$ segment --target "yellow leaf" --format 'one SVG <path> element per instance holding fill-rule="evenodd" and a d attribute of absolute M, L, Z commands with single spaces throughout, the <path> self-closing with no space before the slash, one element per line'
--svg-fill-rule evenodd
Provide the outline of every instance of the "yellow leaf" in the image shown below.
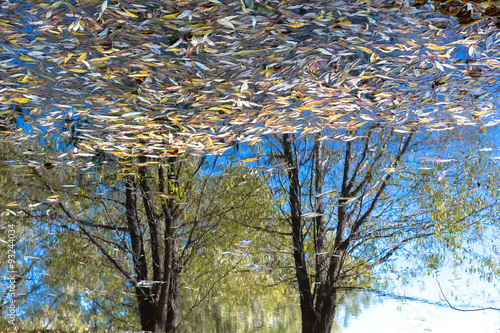
<path fill-rule="evenodd" d="M 85 73 L 88 71 L 84 69 L 70 69 L 70 71 L 77 73 Z"/>
<path fill-rule="evenodd" d="M 354 46 L 360 50 L 369 54 L 372 54 L 373 52 L 373 51 L 365 47 L 361 46 Z"/>
<path fill-rule="evenodd" d="M 14 104 L 14 103 L 18 104 L 22 104 L 29 103 L 30 101 L 30 99 L 22 97 L 18 97 L 20 98 L 13 98 L 8 101 L 4 102 L 1 103 L 4 104 Z"/>
<path fill-rule="evenodd" d="M 416 43 L 412 40 L 407 40 L 407 42 L 406 40 L 407 44 L 411 45 L 412 47 L 416 47 L 416 48 L 420 47 L 420 45 Z"/>
<path fill-rule="evenodd" d="M 35 61 L 34 59 L 28 56 L 19 56 L 19 59 L 26 61 Z"/>
<path fill-rule="evenodd" d="M 55 9 L 60 6 L 63 2 L 64 1 L 58 1 L 48 6 L 49 8 L 54 9 Z"/>
<path fill-rule="evenodd" d="M 138 16 L 124 8 L 123 9 L 130 17 L 134 17 L 137 18 Z"/>
<path fill-rule="evenodd" d="M 242 55 L 240 56 L 242 56 L 257 52 L 262 51 L 260 50 L 241 50 L 243 51 L 239 51 L 232 54 L 234 56 Z"/>
<path fill-rule="evenodd" d="M 220 107 L 211 107 L 209 108 L 208 109 L 208 110 L 221 111 L 222 111 L 228 114 L 231 114 L 232 112 L 231 110 L 226 108 Z"/>
<path fill-rule="evenodd" d="M 69 53 L 65 59 L 64 62 L 65 64 L 71 59 L 74 54 L 73 53 Z"/>
<path fill-rule="evenodd" d="M 29 78 L 29 74 L 26 74 L 20 81 L 21 83 L 25 83 L 28 79 Z"/>
<path fill-rule="evenodd" d="M 439 79 L 438 82 L 440 83 L 444 83 L 450 78 L 451 74 L 451 73 L 449 74 L 444 77 Z"/>
<path fill-rule="evenodd" d="M 351 25 L 353 24 L 349 21 L 342 21 L 337 23 L 339 25 Z"/>
<path fill-rule="evenodd" d="M 172 119 L 172 123 L 173 123 L 178 126 L 180 130 L 183 130 L 183 126 L 182 125 L 178 120 L 174 119 Z M 212 142 L 210 138 L 208 138 L 208 139 L 211 145 L 211 141 Z"/>
<path fill-rule="evenodd" d="M 445 58 L 450 58 L 451 56 L 449 52 L 445 53 L 441 52 L 442 53 L 438 53 L 438 56 Z"/>
<path fill-rule="evenodd" d="M 450 47 L 448 46 L 438 45 L 431 43 L 425 43 L 425 44 L 429 49 L 434 50 L 446 50 Z"/>
<path fill-rule="evenodd" d="M 312 131 L 316 129 L 315 127 L 307 127 L 307 126 L 302 130 L 302 134 L 304 134 Z"/>
<path fill-rule="evenodd" d="M 4 26 L 13 27 L 15 27 L 8 22 L 10 21 L 5 20 L 0 20 L 0 25 Z"/>
<path fill-rule="evenodd" d="M 374 64 L 377 60 L 377 54 L 375 51 L 371 54 L 370 59 L 370 64 Z"/>
<path fill-rule="evenodd" d="M 207 137 L 206 144 L 204 145 L 208 148 L 209 148 L 213 147 L 213 143 L 210 137 Z"/>
<path fill-rule="evenodd" d="M 382 48 L 377 49 L 383 52 L 384 53 L 390 53 L 394 51 L 395 49 L 396 51 L 395 47 L 394 49 L 385 48 L 381 47 Z"/>
<path fill-rule="evenodd" d="M 270 117 L 272 118 L 267 119 L 264 124 L 264 128 L 265 126 L 266 128 L 275 121 L 274 117 Z"/>
<path fill-rule="evenodd" d="M 59 197 L 59 195 L 54 195 L 47 198 L 48 199 L 54 199 Z"/>
<path fill-rule="evenodd" d="M 345 115 L 346 114 L 340 113 L 336 113 L 338 114 L 334 114 L 328 117 L 328 122 L 331 122 Z"/>
<path fill-rule="evenodd" d="M 161 19 L 170 19 L 175 18 L 181 14 L 180 12 L 177 12 L 173 13 L 161 16 Z"/>
<path fill-rule="evenodd" d="M 96 62 L 100 63 L 105 61 L 109 59 L 110 57 L 105 56 L 105 57 L 96 58 L 92 59 L 89 59 L 89 62 Z"/>
<path fill-rule="evenodd" d="M 266 78 L 271 74 L 273 73 L 273 70 L 268 68 L 268 69 L 265 70 L 261 72 L 261 74 L 264 73 L 266 77 Z"/>
<path fill-rule="evenodd" d="M 86 52 L 82 54 L 77 58 L 76 62 L 78 63 L 87 59 L 86 58 L 87 53 Z"/>
<path fill-rule="evenodd" d="M 126 156 L 126 155 L 119 152 L 114 152 L 110 151 L 109 153 L 110 153 L 116 156 L 121 158 L 125 158 Z"/>
<path fill-rule="evenodd" d="M 253 158 L 245 158 L 240 161 L 244 162 L 250 162 L 255 161 L 259 158 L 255 157 L 251 157 Z"/>
<path fill-rule="evenodd" d="M 296 21 L 292 21 L 294 22 L 289 23 L 289 26 L 293 28 L 298 28 L 306 25 L 310 25 L 307 23 Z"/>
<path fill-rule="evenodd" d="M 250 142 L 250 146 L 251 146 L 257 143 L 258 142 L 262 141 L 260 140 L 262 139 L 259 138 L 255 139 Z"/>

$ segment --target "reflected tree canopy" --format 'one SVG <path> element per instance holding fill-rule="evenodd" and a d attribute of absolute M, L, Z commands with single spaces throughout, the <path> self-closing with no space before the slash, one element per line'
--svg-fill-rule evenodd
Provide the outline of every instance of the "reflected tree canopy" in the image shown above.
<path fill-rule="evenodd" d="M 494 236 L 498 229 L 498 187 L 496 137 L 498 122 L 498 34 L 500 9 L 493 2 L 461 1 L 311 1 L 115 1 L 107 0 L 43 1 L 3 1 L 0 5 L 0 137 L 0 201 L 4 292 L 1 296 L 2 329 L 47 329 L 59 331 L 100 331 L 104 329 L 158 332 L 249 331 L 321 333 L 330 332 L 370 303 L 369 289 L 384 292 L 393 279 L 406 284 L 450 264 L 460 265 L 488 282 L 498 278 L 498 249 Z"/>

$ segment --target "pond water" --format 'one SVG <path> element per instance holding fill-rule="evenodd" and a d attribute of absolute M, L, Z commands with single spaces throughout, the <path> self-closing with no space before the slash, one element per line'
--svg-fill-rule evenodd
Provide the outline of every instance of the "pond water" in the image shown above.
<path fill-rule="evenodd" d="M 498 145 L 499 9 L 494 3 L 475 1 L 314 1 L 306 6 L 302 0 L 114 1 L 24 1 L 0 1 L 0 252 L 2 281 L 0 330 L 35 329 L 83 332 L 157 330 L 178 325 L 180 332 L 301 332 L 300 298 L 315 300 L 301 304 L 326 317 L 335 310 L 326 296 L 338 289 L 338 305 L 333 330 L 337 333 L 496 332 L 500 329 L 499 304 L 500 248 L 497 241 L 500 217 L 500 150 Z"/>
<path fill-rule="evenodd" d="M 452 332 L 457 333 L 478 332 L 497 332 L 500 328 L 500 318 L 498 311 L 468 312 L 460 312 L 446 307 L 446 305 L 439 306 L 426 304 L 414 301 L 401 301 L 389 299 L 379 299 L 380 303 L 372 306 L 364 311 L 356 318 L 352 318 L 346 328 L 338 331 L 344 333 L 360 333 L 369 331 L 374 332 L 401 333 L 413 333 L 426 332 L 443 333 Z"/>
<path fill-rule="evenodd" d="M 467 274 L 458 277 L 455 269 L 449 268 L 441 271 L 439 278 L 428 276 L 414 282 L 414 287 L 408 286 L 393 289 L 390 293 L 378 293 L 370 291 L 350 292 L 347 300 L 336 318 L 336 323 L 332 333 L 360 333 L 373 332 L 396 333 L 423 333 L 427 332 L 442 333 L 463 333 L 478 332 L 491 333 L 500 331 L 500 289 L 497 283 L 491 282 L 487 283 Z M 180 332 L 261 332 L 265 333 L 284 332 L 300 332 L 300 312 L 296 303 L 292 298 L 278 304 L 274 310 L 264 310 L 257 302 L 248 304 L 240 309 L 229 304 L 217 304 L 217 300 L 210 301 L 210 305 L 197 311 L 186 326 Z M 457 309 L 451 308 L 444 298 L 443 293 L 447 296 L 448 301 Z M 479 310 L 486 307 L 497 308 L 488 310 Z"/>

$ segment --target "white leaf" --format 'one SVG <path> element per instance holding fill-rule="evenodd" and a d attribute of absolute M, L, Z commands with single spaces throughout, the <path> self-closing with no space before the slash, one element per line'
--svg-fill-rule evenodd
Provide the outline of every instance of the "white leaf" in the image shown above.
<path fill-rule="evenodd" d="M 180 14 L 180 15 L 176 17 L 176 19 L 180 19 L 188 16 L 193 12 L 190 10 L 186 10 L 184 11 Z"/>
<path fill-rule="evenodd" d="M 240 92 L 242 93 L 246 90 L 248 89 L 248 85 L 247 82 L 245 82 L 241 85 Z"/>
<path fill-rule="evenodd" d="M 199 68 L 204 70 L 208 71 L 211 69 L 209 68 L 205 65 L 199 62 L 195 61 L 193 61 Z"/>
<path fill-rule="evenodd" d="M 444 72 L 444 68 L 443 68 L 442 64 L 437 61 L 435 61 L 435 64 L 436 66 L 439 70 Z"/>
<path fill-rule="evenodd" d="M 152 103 L 148 100 L 140 96 L 137 96 L 138 99 L 148 104 L 152 105 Z M 139 113 L 140 115 L 140 112 Z"/>
<path fill-rule="evenodd" d="M 360 117 L 361 119 L 369 121 L 373 121 L 375 119 L 372 117 L 367 115 L 361 114 Z"/>
<path fill-rule="evenodd" d="M 323 48 L 318 48 L 317 50 L 326 55 L 328 55 L 332 56 L 333 54 L 327 50 Z"/>
<path fill-rule="evenodd" d="M 468 53 L 470 57 L 474 58 L 475 50 L 474 44 L 473 46 L 472 44 L 469 48 Z"/>
<path fill-rule="evenodd" d="M 106 0 L 102 3 L 101 8 L 101 13 L 102 13 L 107 9 L 108 1 L 109 0 Z"/>
<path fill-rule="evenodd" d="M 143 113 L 141 112 L 128 112 L 130 113 L 126 113 L 121 116 L 124 117 L 131 117 L 135 116 L 140 115 Z"/>
<path fill-rule="evenodd" d="M 227 18 L 219 19 L 218 18 L 217 22 L 226 27 L 233 29 L 235 29 L 234 25 L 233 25 L 228 17 Z"/>

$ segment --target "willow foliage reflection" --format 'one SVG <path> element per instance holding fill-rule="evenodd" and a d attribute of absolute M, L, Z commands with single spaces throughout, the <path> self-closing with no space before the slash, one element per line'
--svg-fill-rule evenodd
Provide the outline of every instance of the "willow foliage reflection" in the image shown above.
<path fill-rule="evenodd" d="M 422 171 L 421 176 L 427 180 L 422 186 L 415 189 L 415 197 L 418 204 L 425 208 L 429 215 L 436 223 L 432 241 L 415 244 L 412 253 L 424 260 L 414 260 L 413 264 L 429 271 L 434 270 L 440 266 L 442 261 L 447 261 L 468 271 L 477 273 L 481 278 L 490 281 L 498 278 L 498 266 L 496 258 L 499 254 L 494 235 L 498 229 L 499 205 L 498 189 L 500 184 L 500 178 L 498 174 L 498 128 L 462 128 L 450 132 L 436 133 L 425 141 L 426 147 L 434 148 L 435 153 L 423 152 L 419 154 L 416 163 Z"/>
<path fill-rule="evenodd" d="M 252 332 L 256 331 L 270 333 L 301 332 L 301 323 L 298 319 L 300 315 L 300 308 L 297 301 L 298 296 L 296 292 L 288 296 L 276 296 L 276 292 L 271 288 L 265 289 L 263 295 L 257 299 L 251 298 L 247 293 L 254 294 L 253 285 L 248 285 L 249 289 L 246 293 L 240 293 L 238 300 L 224 296 L 212 298 L 202 307 L 197 308 L 189 316 L 185 318 L 185 322 L 180 332 Z M 347 326 L 352 318 L 357 316 L 369 305 L 372 298 L 372 293 L 363 290 L 345 289 L 339 292 L 339 313 L 338 320 L 333 326 L 333 332 L 342 332 L 343 328 Z M 231 294 L 235 290 L 226 290 Z"/>
<path fill-rule="evenodd" d="M 305 290 L 295 284 L 298 267 L 307 271 L 310 291 L 316 300 L 321 294 L 321 281 L 327 281 L 329 261 L 320 258 L 338 258 L 335 245 L 338 233 L 353 239 L 352 247 L 347 247 L 335 288 L 336 316 L 331 325 L 335 328 L 342 319 L 359 313 L 361 304 L 367 304 L 368 299 L 345 291 L 374 285 L 383 286 L 380 273 L 372 270 L 378 265 L 395 270 L 387 260 L 401 248 L 413 249 L 415 256 L 404 255 L 414 266 L 406 277 L 410 279 L 424 269 L 436 269 L 445 259 L 448 250 L 488 278 L 494 276 L 496 267 L 491 257 L 470 256 L 464 243 L 486 240 L 485 227 L 496 227 L 498 177 L 495 172 L 496 162 L 489 157 L 486 146 L 465 147 L 463 143 L 478 142 L 494 134 L 459 131 L 432 136 L 416 133 L 409 142 L 409 134 L 386 130 L 343 132 L 340 140 L 320 140 L 318 135 L 269 137 L 265 145 L 241 146 L 233 154 L 219 157 L 181 156 L 183 167 L 176 182 L 170 184 L 178 192 L 160 192 L 159 163 L 155 159 L 135 160 L 134 164 L 123 165 L 112 156 L 74 158 L 60 153 L 60 145 L 46 141 L 42 153 L 32 153 L 32 147 L 4 146 L 2 167 L 4 171 L 2 201 L 13 204 L 3 206 L 18 215 L 4 214 L 7 218 L 29 221 L 34 224 L 39 249 L 29 233 L 21 234 L 27 247 L 23 255 L 37 257 L 34 261 L 42 271 L 40 283 L 23 298 L 32 306 L 25 314 L 37 319 L 25 323 L 43 325 L 51 315 L 57 319 L 49 327 L 64 329 L 100 328 L 110 326 L 122 329 L 138 329 L 140 320 L 134 285 L 117 273 L 113 259 L 127 271 L 134 270 L 126 219 L 124 183 L 128 176 L 148 180 L 154 206 L 161 207 L 162 199 L 175 197 L 183 208 L 176 237 L 181 269 L 178 289 L 180 306 L 178 329 L 185 332 L 223 328 L 244 331 L 260 325 L 269 329 L 298 331 L 299 304 Z M 298 203 L 301 211 L 293 216 L 301 221 L 300 228 L 293 229 L 291 208 Z M 300 192 L 292 206 L 290 191 L 292 184 L 299 184 Z M 147 219 L 146 206 L 137 200 L 138 218 Z M 80 226 L 106 249 L 108 257 L 79 228 Z M 75 218 L 70 220 L 60 205 L 61 201 Z M 343 217 L 345 224 L 342 234 L 335 228 Z M 146 236 L 150 226 L 143 224 L 140 229 Z M 351 234 L 356 225 L 366 214 L 365 221 Z M 43 168 L 47 160 L 54 164 L 54 168 Z M 31 301 L 36 298 L 42 301 L 38 307 Z M 455 162 L 441 162 L 452 155 Z M 49 303 L 58 309 L 53 316 Z M 142 167 L 148 170 L 142 176 L 138 169 Z M 144 254 L 149 258 L 153 253 L 147 249 Z M 296 264 L 299 257 L 306 265 Z M 323 245 L 317 237 L 323 233 Z M 305 251 L 297 256 L 297 248 Z M 154 283 L 142 279 L 143 284 Z"/>
<path fill-rule="evenodd" d="M 145 158 L 137 160 L 133 168 L 124 168 L 111 156 L 102 156 L 98 159 L 72 158 L 68 153 L 52 159 L 54 168 L 45 168 L 47 159 L 54 154 L 54 145 L 49 142 L 44 145 L 44 153 L 28 159 L 22 157 L 22 148 L 6 159 L 15 161 L 16 166 L 11 175 L 20 179 L 3 195 L 11 201 L 3 215 L 23 216 L 33 222 L 41 237 L 25 240 L 35 246 L 34 240 L 44 243 L 29 256 L 35 254 L 41 280 L 38 286 L 42 303 L 32 303 L 38 293 L 32 292 L 22 310 L 25 316 L 38 318 L 24 324 L 50 328 L 81 330 L 110 326 L 122 329 L 137 329 L 137 320 L 141 321 L 144 329 L 144 314 L 136 308 L 143 300 L 141 294 L 162 281 L 157 275 L 148 275 L 147 271 L 156 272 L 155 263 L 146 262 L 165 249 L 153 236 L 152 230 L 156 225 L 160 233 L 166 228 L 153 222 L 166 215 L 165 201 L 172 200 L 182 207 L 182 213 L 179 209 L 175 235 L 160 237 L 175 241 L 176 247 L 169 247 L 175 254 L 175 283 L 171 284 L 168 299 L 164 306 L 169 309 L 160 313 L 180 315 L 180 289 L 195 290 L 185 299 L 193 309 L 214 294 L 218 284 L 229 281 L 240 286 L 256 283 L 247 276 L 260 267 L 268 267 L 270 255 L 260 256 L 261 248 L 269 248 L 275 239 L 260 231 L 269 220 L 269 196 L 263 180 L 242 165 L 224 160 L 205 164 L 205 158 L 187 155 L 178 159 L 182 166 L 176 169 L 176 178 L 165 181 L 162 168 L 172 166 L 172 158 L 165 160 L 164 166 Z M 276 280 L 266 274 L 261 284 L 275 284 Z M 259 239 L 256 245 L 244 245 L 247 239 Z M 243 271 L 244 275 L 227 277 L 235 270 Z M 169 330 L 175 330 L 180 320 L 175 318 Z M 49 314 L 49 304 L 58 310 L 54 314 Z M 279 256 L 274 256 L 273 263 L 278 262 Z M 159 290 L 150 297 L 158 296 Z"/>
<path fill-rule="evenodd" d="M 418 251 L 427 251 L 416 259 L 424 265 L 435 269 L 445 261 L 448 244 L 442 245 L 441 240 L 458 240 L 453 251 L 461 247 L 460 239 L 476 237 L 489 222 L 483 223 L 485 212 L 492 214 L 497 204 L 496 196 L 489 196 L 489 201 L 481 198 L 490 195 L 486 190 L 478 196 L 471 192 L 471 197 L 464 201 L 472 183 L 466 179 L 461 188 L 451 188 L 435 182 L 439 177 L 435 169 L 421 167 L 417 161 L 420 153 L 431 162 L 441 162 L 439 158 L 426 157 L 420 142 L 426 141 L 425 135 L 415 135 L 414 130 L 396 131 L 389 129 L 340 132 L 338 141 L 325 139 L 319 136 L 297 136 L 285 134 L 267 142 L 267 147 L 258 152 L 267 162 L 268 181 L 275 194 L 276 210 L 283 214 L 276 219 L 276 226 L 286 222 L 290 233 L 289 244 L 293 252 L 296 281 L 299 289 L 302 320 L 302 332 L 330 332 L 337 311 L 338 293 L 343 287 L 371 285 L 378 276 L 373 274 L 379 265 L 391 269 L 390 259 L 405 254 L 403 250 L 413 246 Z M 491 270 L 495 267 L 485 260 L 471 264 L 481 266 Z M 463 172 L 468 172 L 473 167 L 469 162 L 460 163 Z M 409 270 L 414 274 L 420 270 L 421 265 L 416 265 Z M 438 237 L 445 229 L 448 235 L 444 238 Z M 432 189 L 443 192 L 441 196 L 436 196 Z M 446 220 L 439 214 L 440 210 L 446 212 Z"/>

